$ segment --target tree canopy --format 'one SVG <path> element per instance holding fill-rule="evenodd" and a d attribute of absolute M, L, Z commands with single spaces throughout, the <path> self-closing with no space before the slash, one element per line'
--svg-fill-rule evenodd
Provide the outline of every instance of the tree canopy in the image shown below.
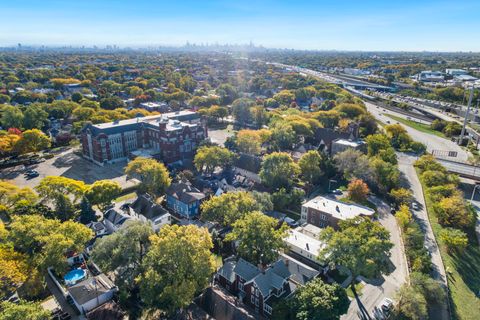
<path fill-rule="evenodd" d="M 287 188 L 291 187 L 299 172 L 299 167 L 293 160 L 289 154 L 280 152 L 274 152 L 264 157 L 262 164 L 260 173 L 260 177 L 263 183 L 269 187 L 274 189 L 278 189 L 283 187 Z"/>
<path fill-rule="evenodd" d="M 284 247 L 283 239 L 286 235 L 286 231 L 288 227 L 283 224 L 280 228 L 276 229 L 278 222 L 276 219 L 269 217 L 258 211 L 254 211 L 246 215 L 242 218 L 233 223 L 233 231 L 227 235 L 226 240 L 231 241 L 239 241 L 238 252 L 241 257 L 255 265 L 261 264 L 266 265 L 275 261 L 278 256 L 278 250 Z"/>
<path fill-rule="evenodd" d="M 159 233 L 150 237 L 151 246 L 142 263 L 142 269 L 145 270 L 138 278 L 140 289 L 140 295 L 146 306 L 164 311 L 170 316 L 178 309 L 188 306 L 196 294 L 207 286 L 211 276 L 215 269 L 215 261 L 210 251 L 213 247 L 212 239 L 206 228 L 200 228 L 193 225 L 185 226 L 171 225 L 162 227 Z"/>
<path fill-rule="evenodd" d="M 162 195 L 170 185 L 171 179 L 168 171 L 164 164 L 152 159 L 137 157 L 127 165 L 125 172 L 129 177 L 138 179 L 142 182 L 139 187 L 139 192 L 146 192 L 158 196 Z"/>

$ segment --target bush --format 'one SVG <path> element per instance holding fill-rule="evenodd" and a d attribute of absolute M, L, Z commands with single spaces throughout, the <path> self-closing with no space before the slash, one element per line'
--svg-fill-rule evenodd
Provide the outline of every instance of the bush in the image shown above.
<path fill-rule="evenodd" d="M 458 229 L 450 228 L 446 228 L 440 231 L 440 238 L 445 244 L 450 252 L 457 250 L 461 251 L 465 249 L 468 243 L 468 238 L 465 232 L 462 231 Z"/>
<path fill-rule="evenodd" d="M 475 222 L 475 210 L 469 205 L 465 203 L 463 198 L 457 194 L 450 197 L 443 198 L 440 202 L 434 204 L 433 208 L 438 218 L 439 223 L 443 226 L 464 229 L 468 228 L 473 226 Z"/>

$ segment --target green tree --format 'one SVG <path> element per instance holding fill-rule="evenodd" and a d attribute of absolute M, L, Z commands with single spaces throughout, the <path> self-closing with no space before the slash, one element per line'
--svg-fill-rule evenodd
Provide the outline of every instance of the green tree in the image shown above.
<path fill-rule="evenodd" d="M 170 225 L 162 228 L 158 235 L 150 236 L 151 246 L 142 263 L 142 272 L 138 279 L 140 290 L 140 296 L 147 307 L 163 310 L 169 315 L 173 315 L 177 309 L 187 307 L 196 295 L 207 286 L 215 269 L 215 259 L 210 251 L 213 247 L 212 239 L 206 228 L 200 228 L 192 225 L 186 226 Z"/>
<path fill-rule="evenodd" d="M 428 314 L 427 309 L 427 302 L 423 294 L 410 285 L 404 284 L 400 289 L 397 295 L 398 302 L 397 311 L 401 317 L 408 319 L 416 320 L 420 320 L 427 319 Z"/>
<path fill-rule="evenodd" d="M 35 188 L 38 193 L 44 202 L 51 202 L 55 207 L 57 216 L 64 221 L 72 218 L 73 204 L 77 203 L 83 196 L 87 188 L 83 181 L 81 181 L 59 176 L 48 176 L 43 179 L 40 182 Z"/>
<path fill-rule="evenodd" d="M 373 181 L 378 188 L 383 192 L 387 192 L 390 190 L 399 186 L 400 178 L 400 172 L 396 164 L 389 163 L 377 157 L 371 157 L 370 160 L 370 167 L 373 171 Z"/>
<path fill-rule="evenodd" d="M 378 223 L 362 217 L 359 217 L 339 222 L 339 231 L 334 231 L 332 227 L 328 227 L 320 234 L 320 239 L 325 242 L 325 247 L 320 251 L 319 258 L 322 261 L 328 261 L 331 265 L 336 266 L 340 265 L 348 269 L 352 273 L 353 279 L 360 275 L 367 277 L 371 277 L 388 271 L 388 259 L 390 255 L 390 249 L 394 246 L 390 241 L 390 235 L 388 231 Z M 354 281 L 352 281 L 352 290 L 353 286 Z"/>
<path fill-rule="evenodd" d="M 122 189 L 118 182 L 110 180 L 98 180 L 88 187 L 84 195 L 90 200 L 91 204 L 98 205 L 101 210 L 105 211 L 106 209 L 117 196 L 121 193 Z"/>
<path fill-rule="evenodd" d="M 413 195 L 411 191 L 409 189 L 401 188 L 396 188 L 398 189 L 393 189 L 390 191 L 390 195 L 394 200 L 397 205 L 399 205 L 406 204 L 406 205 L 410 204 L 413 199 Z"/>
<path fill-rule="evenodd" d="M 278 257 L 278 251 L 284 247 L 283 239 L 286 235 L 287 226 L 283 224 L 279 229 L 276 229 L 278 221 L 273 218 L 269 217 L 258 211 L 254 211 L 233 223 L 233 231 L 226 236 L 226 241 L 239 241 L 239 245 L 237 249 L 238 253 L 241 257 L 255 265 L 262 264 L 267 265 L 275 261 Z"/>
<path fill-rule="evenodd" d="M 83 224 L 88 224 L 89 222 L 96 221 L 97 217 L 95 211 L 92 207 L 89 200 L 85 197 L 83 197 L 80 203 L 80 222 Z"/>
<path fill-rule="evenodd" d="M 38 200 L 38 196 L 33 190 L 28 187 L 21 188 L 9 182 L 5 181 L 0 181 L 0 206 L 4 207 L 5 209 L 10 210 L 14 209 L 16 206 L 21 205 L 26 206 L 35 204 Z"/>
<path fill-rule="evenodd" d="M 345 290 L 337 284 L 326 284 L 321 278 L 316 278 L 298 289 L 292 300 L 292 311 L 295 315 L 295 319 L 300 320 L 329 320 L 340 319 L 341 315 L 345 314 L 348 310 L 350 302 Z"/>
<path fill-rule="evenodd" d="M 450 252 L 458 251 L 462 251 L 467 247 L 468 243 L 468 238 L 465 232 L 458 229 L 450 228 L 445 228 L 440 231 L 440 237 L 441 241 L 445 244 Z"/>
<path fill-rule="evenodd" d="M 157 196 L 162 195 L 170 185 L 171 181 L 167 168 L 161 163 L 153 159 L 149 159 L 140 157 L 137 157 L 127 165 L 125 172 L 129 178 L 138 178 L 141 182 L 139 189 L 140 192 L 147 192 Z"/>
<path fill-rule="evenodd" d="M 395 151 L 392 147 L 390 143 L 390 139 L 386 135 L 382 134 L 374 134 L 366 137 L 366 139 L 368 150 L 368 156 L 373 157 L 373 156 L 378 157 L 384 161 L 394 164 L 398 163 L 397 162 Z"/>
<path fill-rule="evenodd" d="M 93 232 L 87 227 L 81 224 L 71 221 L 60 222 L 59 220 L 48 219 L 38 215 L 23 215 L 21 216 L 13 216 L 12 221 L 9 226 L 10 230 L 9 239 L 18 251 L 27 255 L 39 271 L 45 272 L 48 267 L 52 267 L 60 274 L 67 270 L 67 264 L 66 253 L 70 251 L 79 252 L 83 251 L 87 242 L 93 238 Z"/>
<path fill-rule="evenodd" d="M 270 138 L 272 146 L 277 150 L 290 150 L 293 148 L 294 144 L 298 142 L 299 138 L 295 132 L 291 124 L 283 121 L 278 121 L 273 127 L 271 131 L 271 138 Z"/>
<path fill-rule="evenodd" d="M 22 153 L 37 152 L 45 149 L 50 147 L 51 143 L 51 139 L 41 131 L 37 129 L 32 129 L 24 131 L 20 139 L 15 145 L 14 148 L 17 152 Z"/>
<path fill-rule="evenodd" d="M 30 302 L 22 300 L 18 303 L 5 301 L 0 304 L 0 320 L 17 320 L 21 319 L 36 320 L 49 320 L 51 317 L 51 312 L 43 308 L 40 302 Z"/>
<path fill-rule="evenodd" d="M 402 230 L 406 230 L 412 221 L 412 214 L 409 209 L 408 205 L 404 204 L 401 204 L 399 210 L 396 211 L 395 215 L 399 224 L 402 229 Z"/>
<path fill-rule="evenodd" d="M 198 149 L 196 154 L 194 158 L 194 164 L 198 171 L 203 172 L 207 174 L 212 174 L 216 168 L 220 168 L 224 169 L 232 165 L 235 156 L 232 152 L 225 148 L 217 146 L 203 146 Z"/>
<path fill-rule="evenodd" d="M 114 272 L 118 275 L 115 278 L 116 285 L 125 290 L 132 290 L 136 285 L 135 279 L 138 277 L 141 271 L 141 265 L 144 257 L 147 253 L 150 243 L 150 236 L 154 233 L 150 225 L 139 221 L 129 222 L 127 226 L 110 235 L 97 240 L 94 246 L 91 256 L 92 260 L 105 272 Z"/>
<path fill-rule="evenodd" d="M 242 125 L 244 125 L 250 122 L 252 118 L 252 115 L 250 109 L 255 104 L 254 101 L 246 98 L 241 98 L 234 101 L 233 100 L 232 107 L 232 114 L 236 121 L 240 123 Z"/>
<path fill-rule="evenodd" d="M 47 123 L 48 119 L 48 114 L 41 106 L 33 104 L 34 105 L 29 106 L 24 112 L 23 127 L 26 129 L 41 129 Z"/>
<path fill-rule="evenodd" d="M 2 126 L 7 129 L 10 128 L 15 128 L 22 129 L 23 125 L 24 116 L 21 110 L 17 107 L 16 107 L 8 105 L 3 107 L 1 121 Z"/>
<path fill-rule="evenodd" d="M 475 221 L 475 212 L 471 206 L 466 204 L 463 198 L 458 195 L 455 195 L 450 197 L 444 198 L 434 205 L 434 209 L 436 214 L 438 218 L 439 223 L 443 226 L 457 228 L 462 228 L 466 229 L 474 225 Z"/>
<path fill-rule="evenodd" d="M 261 166 L 260 177 L 263 183 L 269 187 L 274 189 L 285 188 L 289 188 L 291 187 L 299 172 L 299 168 L 288 153 L 274 152 L 264 157 L 263 161 Z"/>
<path fill-rule="evenodd" d="M 318 151 L 314 150 L 310 150 L 301 157 L 298 163 L 302 177 L 309 183 L 313 185 L 319 183 L 323 175 L 322 167 L 324 161 L 322 157 Z"/>
<path fill-rule="evenodd" d="M 210 198 L 210 199 L 202 203 L 201 208 L 201 216 L 203 220 L 211 221 L 215 221 L 225 226 L 229 226 L 239 219 L 243 218 L 248 213 L 260 209 L 256 200 L 250 193 L 244 192 L 233 192 L 229 193 L 225 193 L 219 196 Z"/>

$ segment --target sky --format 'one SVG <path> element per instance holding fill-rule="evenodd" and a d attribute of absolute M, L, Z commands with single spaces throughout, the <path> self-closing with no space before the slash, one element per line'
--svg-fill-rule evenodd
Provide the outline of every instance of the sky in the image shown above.
<path fill-rule="evenodd" d="M 24 45 L 71 46 L 115 45 L 123 47 L 174 46 L 184 45 L 188 41 L 192 43 L 244 44 L 249 42 L 271 48 L 285 48 L 315 50 L 408 51 L 480 51 L 480 0 L 320 0 L 314 1 L 254 0 L 221 1 L 203 0 L 155 0 L 0 0 L 0 46 L 13 46 L 19 43 Z"/>

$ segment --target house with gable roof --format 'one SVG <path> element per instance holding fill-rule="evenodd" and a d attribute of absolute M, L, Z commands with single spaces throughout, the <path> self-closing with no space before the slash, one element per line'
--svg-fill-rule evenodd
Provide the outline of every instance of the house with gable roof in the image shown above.
<path fill-rule="evenodd" d="M 304 265 L 290 257 L 283 255 L 280 259 L 265 269 L 259 268 L 243 259 L 225 261 L 224 265 L 220 268 L 215 276 L 216 283 L 241 299 L 247 305 L 254 309 L 256 312 L 268 317 L 272 314 L 275 302 L 288 297 L 296 291 L 297 287 L 304 284 L 320 274 L 318 271 Z"/>
<path fill-rule="evenodd" d="M 207 196 L 198 189 L 191 185 L 191 183 L 187 181 L 181 181 L 176 183 L 172 183 L 166 191 L 166 202 L 167 208 L 171 210 L 175 213 L 179 215 L 188 219 L 194 218 L 199 215 L 201 201 L 202 202 L 205 198 Z"/>

